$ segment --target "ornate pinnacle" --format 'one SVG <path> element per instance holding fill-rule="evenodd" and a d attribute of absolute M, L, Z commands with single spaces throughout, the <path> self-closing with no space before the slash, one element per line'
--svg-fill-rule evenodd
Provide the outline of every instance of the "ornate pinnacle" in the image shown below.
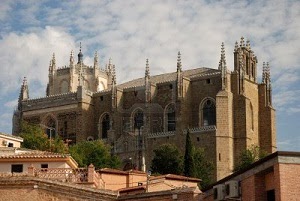
<path fill-rule="evenodd" d="M 238 42 L 236 40 L 235 45 L 235 49 L 233 50 L 237 51 L 238 47 Z"/>
<path fill-rule="evenodd" d="M 177 72 L 182 72 L 182 68 L 181 59 L 181 55 L 180 51 L 178 51 L 177 64 Z"/>
<path fill-rule="evenodd" d="M 267 62 L 266 65 L 266 78 L 269 83 L 270 81 L 270 69 L 269 62 Z"/>
<path fill-rule="evenodd" d="M 246 48 L 249 50 L 251 50 L 250 40 L 247 40 L 246 43 Z"/>
<path fill-rule="evenodd" d="M 27 85 L 27 79 L 28 78 L 24 77 L 23 82 L 23 86 Z"/>
<path fill-rule="evenodd" d="M 149 80 L 150 76 L 149 65 L 149 61 L 150 60 L 146 59 L 146 65 L 145 74 L 145 78 L 148 78 Z"/>
<path fill-rule="evenodd" d="M 221 47 L 221 56 L 219 64 L 219 70 L 223 69 L 221 68 L 226 68 L 226 64 L 225 51 L 225 47 L 224 42 L 222 42 Z"/>
<path fill-rule="evenodd" d="M 242 35 L 240 42 L 240 47 L 245 47 L 244 38 Z"/>
<path fill-rule="evenodd" d="M 263 63 L 262 76 L 262 83 L 265 83 L 266 79 L 266 65 L 264 61 Z"/>
<path fill-rule="evenodd" d="M 115 65 L 112 65 L 112 84 L 116 84 L 116 76 Z"/>
<path fill-rule="evenodd" d="M 95 51 L 94 58 L 94 66 L 95 68 L 98 67 L 98 55 L 97 51 Z"/>
<path fill-rule="evenodd" d="M 52 65 L 55 65 L 56 64 L 55 53 L 53 53 L 52 60 Z"/>
<path fill-rule="evenodd" d="M 73 65 L 74 61 L 74 54 L 73 49 L 70 54 L 70 64 Z"/>

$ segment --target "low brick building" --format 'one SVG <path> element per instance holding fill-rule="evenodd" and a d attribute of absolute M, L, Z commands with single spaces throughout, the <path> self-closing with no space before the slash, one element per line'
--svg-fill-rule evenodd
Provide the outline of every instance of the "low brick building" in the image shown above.
<path fill-rule="evenodd" d="M 256 162 L 247 168 L 222 179 L 203 191 L 204 193 L 201 200 L 206 201 L 229 200 L 257 201 L 261 201 L 265 200 L 270 201 L 295 201 L 300 199 L 300 192 L 300 152 L 286 152 L 278 151 Z"/>

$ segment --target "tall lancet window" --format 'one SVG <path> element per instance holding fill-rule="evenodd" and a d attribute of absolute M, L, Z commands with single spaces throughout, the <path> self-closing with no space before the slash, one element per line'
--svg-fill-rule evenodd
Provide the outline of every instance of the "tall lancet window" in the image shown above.
<path fill-rule="evenodd" d="M 110 128 L 110 119 L 108 114 L 105 114 L 102 120 L 102 125 L 101 123 L 102 129 L 102 138 L 105 139 L 108 137 L 108 131 Z"/>
<path fill-rule="evenodd" d="M 134 117 L 134 130 L 139 129 L 144 125 L 144 119 L 143 121 L 144 116 L 142 111 L 141 110 L 137 110 L 139 111 L 135 112 Z"/>
<path fill-rule="evenodd" d="M 216 107 L 214 103 L 211 99 L 206 99 L 202 106 L 202 123 L 201 121 L 202 126 L 216 125 Z"/>
<path fill-rule="evenodd" d="M 176 122 L 175 109 L 173 104 L 169 105 L 166 111 L 168 113 L 166 114 L 167 120 L 167 131 L 175 131 L 176 127 Z"/>

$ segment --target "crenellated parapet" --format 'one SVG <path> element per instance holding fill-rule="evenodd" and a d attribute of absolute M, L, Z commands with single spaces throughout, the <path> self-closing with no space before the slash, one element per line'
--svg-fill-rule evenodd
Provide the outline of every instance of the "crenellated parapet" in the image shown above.
<path fill-rule="evenodd" d="M 208 126 L 198 127 L 190 128 L 190 129 L 186 129 L 182 132 L 185 134 L 187 134 L 187 131 L 189 130 L 190 135 L 191 134 L 196 133 L 203 133 L 207 132 L 216 131 L 216 127 L 215 125 L 212 125 Z"/>
<path fill-rule="evenodd" d="M 22 101 L 22 105 L 24 110 L 29 110 L 47 107 L 64 104 L 77 103 L 77 93 L 75 92 L 70 92 L 68 93 L 61 94 L 46 96 L 47 97 L 42 97 L 31 99 L 27 99 L 29 100 Z"/>
<path fill-rule="evenodd" d="M 150 133 L 147 135 L 147 138 L 151 139 L 152 138 L 157 138 L 164 137 L 175 136 L 176 132 L 177 131 L 167 131 L 165 132 Z"/>

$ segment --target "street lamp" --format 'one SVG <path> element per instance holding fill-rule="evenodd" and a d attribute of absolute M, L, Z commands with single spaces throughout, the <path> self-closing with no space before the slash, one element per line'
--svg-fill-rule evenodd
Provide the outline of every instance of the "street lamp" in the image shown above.
<path fill-rule="evenodd" d="M 50 151 L 52 151 L 52 130 L 54 130 L 55 132 L 56 129 L 52 127 L 49 127 L 43 124 L 40 124 L 40 126 L 45 127 L 43 128 L 49 129 L 49 133 L 50 143 Z"/>

